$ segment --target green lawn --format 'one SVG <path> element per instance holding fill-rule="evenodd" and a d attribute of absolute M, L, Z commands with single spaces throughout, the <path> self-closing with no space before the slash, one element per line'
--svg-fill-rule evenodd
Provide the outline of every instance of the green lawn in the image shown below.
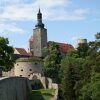
<path fill-rule="evenodd" d="M 32 90 L 32 92 L 30 96 L 30 99 L 28 100 L 49 100 L 54 96 L 55 92 L 55 90 L 53 89 L 41 89 L 39 90 Z"/>

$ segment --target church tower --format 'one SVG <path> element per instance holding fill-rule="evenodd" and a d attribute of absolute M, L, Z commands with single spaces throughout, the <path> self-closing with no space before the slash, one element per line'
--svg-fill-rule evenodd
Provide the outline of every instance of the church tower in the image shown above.
<path fill-rule="evenodd" d="M 44 28 L 44 24 L 42 22 L 42 14 L 40 10 L 40 7 L 39 10 L 37 14 L 37 24 L 35 25 L 35 29 L 33 29 L 33 52 L 34 56 L 40 57 L 44 57 L 45 56 L 45 52 L 44 48 L 47 47 L 47 29 Z"/>

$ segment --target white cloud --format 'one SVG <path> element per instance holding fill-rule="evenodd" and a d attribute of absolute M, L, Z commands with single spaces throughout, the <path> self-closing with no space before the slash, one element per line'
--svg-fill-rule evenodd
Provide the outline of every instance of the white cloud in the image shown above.
<path fill-rule="evenodd" d="M 79 10 L 81 9 L 76 9 L 72 11 L 67 11 L 64 9 L 58 9 L 58 13 L 56 10 L 52 10 L 52 13 L 49 13 L 48 19 L 50 16 L 51 20 L 81 20 L 85 19 L 84 13 L 85 14 L 89 11 L 87 9 L 83 9 Z M 50 11 L 49 10 L 49 12 L 50 12 Z"/>
<path fill-rule="evenodd" d="M 23 20 L 27 19 L 28 20 L 32 19 L 32 14 L 33 16 L 32 9 L 29 7 L 23 7 L 13 6 L 9 6 L 5 8 L 4 7 L 4 12 L 2 13 L 0 18 L 3 19 L 16 20 Z"/>
<path fill-rule="evenodd" d="M 75 41 L 80 37 L 76 36 L 73 36 L 71 39 L 71 40 Z"/>
<path fill-rule="evenodd" d="M 35 1 L 34 5 L 39 6 L 45 7 L 48 8 L 59 6 L 60 8 L 60 6 L 64 6 L 70 2 L 70 0 L 36 0 L 36 3 Z"/>
<path fill-rule="evenodd" d="M 0 16 L 0 19 L 18 20 L 22 21 L 35 20 L 36 20 L 36 16 L 37 10 L 35 9 L 38 9 L 39 5 L 42 9 L 42 12 L 44 16 L 45 19 L 49 20 L 53 19 L 51 20 L 81 20 L 85 18 L 85 14 L 89 11 L 86 9 L 73 9 L 72 11 L 68 11 L 66 7 L 67 7 L 71 0 L 32 0 L 32 2 L 30 3 L 25 4 L 27 3 L 23 3 L 28 0 L 21 0 L 23 1 L 19 0 L 15 1 L 13 0 L 12 4 L 13 3 L 16 5 L 9 5 L 5 6 L 3 9 L 3 11 Z M 9 4 L 11 1 L 9 0 L 4 0 L 8 2 L 9 1 L 8 5 Z"/>
<path fill-rule="evenodd" d="M 30 0 L 32 1 L 26 0 L 1 0 L 0 3 L 0 32 L 9 32 L 14 33 L 12 32 L 18 33 L 22 33 L 24 32 L 23 29 L 22 29 L 15 24 L 8 24 L 7 21 L 12 21 L 13 23 L 17 23 L 14 21 L 27 21 L 36 20 L 36 15 L 39 7 L 39 5 L 42 10 L 43 15 L 43 19 L 50 20 L 81 20 L 85 19 L 85 16 L 87 12 L 88 14 L 88 9 L 81 9 L 83 8 L 75 9 L 68 9 L 68 6 L 72 5 L 71 4 L 71 0 Z"/>
<path fill-rule="evenodd" d="M 22 2 L 22 4 L 26 2 L 28 2 L 28 0 L 0 0 L 0 5 L 3 6 L 12 5 L 17 4 L 21 4 Z"/>
<path fill-rule="evenodd" d="M 24 30 L 18 27 L 14 24 L 9 23 L 11 24 L 4 23 L 0 23 L 0 34 L 7 33 L 5 32 L 10 33 L 10 32 L 13 33 L 23 33 L 24 31 Z"/>

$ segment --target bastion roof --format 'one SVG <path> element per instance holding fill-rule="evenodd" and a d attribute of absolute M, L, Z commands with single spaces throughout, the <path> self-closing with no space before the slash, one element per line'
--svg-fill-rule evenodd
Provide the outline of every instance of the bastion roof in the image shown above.
<path fill-rule="evenodd" d="M 29 62 L 38 61 L 42 61 L 42 59 L 38 57 L 26 57 L 28 58 L 24 57 L 26 58 L 20 58 L 15 61 L 18 62 Z"/>

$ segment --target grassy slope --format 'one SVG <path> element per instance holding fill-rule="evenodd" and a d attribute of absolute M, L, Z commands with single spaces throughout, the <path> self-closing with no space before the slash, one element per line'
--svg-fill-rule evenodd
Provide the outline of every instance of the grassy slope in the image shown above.
<path fill-rule="evenodd" d="M 33 90 L 29 100 L 49 100 L 54 96 L 55 92 L 55 90 L 53 89 L 42 89 L 38 90 Z"/>

